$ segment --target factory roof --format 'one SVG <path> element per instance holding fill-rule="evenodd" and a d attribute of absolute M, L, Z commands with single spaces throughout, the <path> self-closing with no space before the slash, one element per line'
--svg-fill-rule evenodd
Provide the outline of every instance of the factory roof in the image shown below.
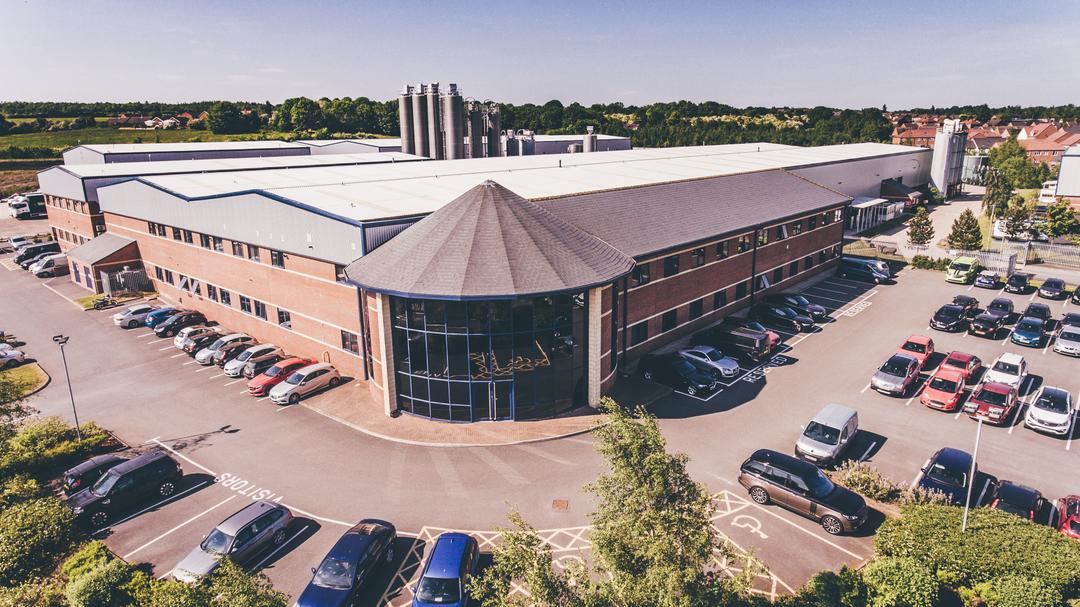
<path fill-rule="evenodd" d="M 298 140 L 295 142 L 314 147 L 324 147 L 344 143 L 348 143 L 373 146 L 374 147 L 401 147 L 401 142 L 400 138 L 353 138 L 349 139 L 332 139 L 310 140 Z"/>
<path fill-rule="evenodd" d="M 67 256 L 91 265 L 99 262 L 137 241 L 110 232 L 106 232 L 68 251 Z"/>
<path fill-rule="evenodd" d="M 642 149 L 584 154 L 566 154 L 397 163 L 362 166 L 152 176 L 140 177 L 138 181 L 186 199 L 201 199 L 244 192 L 254 192 L 312 208 L 354 223 L 428 214 L 473 187 L 489 179 L 494 180 L 523 197 L 534 200 L 674 182 L 778 168 L 799 168 L 845 161 L 927 151 L 917 147 L 872 143 L 824 146 L 808 148 L 765 143 Z"/>
<path fill-rule="evenodd" d="M 167 143 L 107 144 L 88 144 L 76 146 L 105 154 L 116 154 L 199 151 L 216 150 L 281 149 L 294 148 L 303 148 L 303 144 L 278 140 L 245 140 L 243 141 L 182 142 Z"/>
<path fill-rule="evenodd" d="M 284 169 L 399 162 L 426 159 L 422 157 L 398 152 L 388 152 L 379 154 L 365 153 L 351 154 L 248 157 L 190 160 L 153 161 L 141 162 L 63 165 L 59 165 L 43 170 L 60 170 L 80 178 L 101 178 L 194 173 L 214 173 L 232 171 L 251 171 L 275 169 Z"/>
<path fill-rule="evenodd" d="M 546 141 L 583 141 L 585 135 L 579 134 L 542 135 L 538 134 L 533 136 L 534 140 L 543 142 Z M 604 134 L 595 134 L 596 138 L 599 140 L 613 140 L 630 139 L 627 137 Z"/>

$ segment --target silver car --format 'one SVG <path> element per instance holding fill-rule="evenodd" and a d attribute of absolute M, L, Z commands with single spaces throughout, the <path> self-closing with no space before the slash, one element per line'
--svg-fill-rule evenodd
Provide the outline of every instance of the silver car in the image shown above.
<path fill-rule="evenodd" d="M 1056 337 L 1053 348 L 1054 351 L 1060 354 L 1077 357 L 1080 356 L 1080 327 L 1070 326 L 1064 326 L 1060 331 Z"/>
<path fill-rule="evenodd" d="M 214 341 L 211 345 L 204 348 L 196 354 L 195 359 L 200 365 L 207 366 L 213 364 L 213 357 L 225 345 L 243 341 L 251 342 L 255 339 L 243 333 L 233 333 L 222 337 Z"/>
<path fill-rule="evenodd" d="M 913 357 L 897 353 L 888 359 L 871 378 L 870 384 L 873 389 L 891 395 L 904 395 L 919 376 L 919 362 Z"/>
<path fill-rule="evenodd" d="M 25 362 L 25 353 L 19 350 L 9 348 L 7 349 L 0 350 L 0 370 L 11 368 L 19 365 Z"/>
<path fill-rule="evenodd" d="M 698 345 L 690 348 L 679 350 L 679 354 L 700 369 L 711 373 L 718 378 L 731 378 L 737 376 L 740 370 L 739 364 L 735 359 L 725 356 L 713 347 L 704 345 Z"/>
<path fill-rule="evenodd" d="M 858 415 L 855 410 L 839 404 L 832 403 L 827 405 L 809 421 L 795 445 L 796 456 L 819 465 L 827 465 L 837 462 L 858 431 Z"/>
<path fill-rule="evenodd" d="M 260 344 L 248 348 L 224 365 L 223 371 L 226 376 L 233 377 L 239 377 L 242 373 L 245 366 L 249 363 L 256 363 L 274 357 L 280 357 L 284 354 L 282 349 L 272 344 Z"/>
<path fill-rule="evenodd" d="M 146 315 L 156 309 L 154 306 L 147 304 L 136 304 L 112 315 L 113 323 L 117 326 L 124 327 L 130 329 L 145 325 L 145 321 Z"/>
<path fill-rule="evenodd" d="M 178 350 L 183 350 L 185 345 L 189 343 L 193 343 L 195 338 L 204 335 L 212 333 L 220 333 L 221 329 L 214 327 L 210 327 L 203 325 L 195 325 L 182 328 L 174 338 L 173 343 Z"/>
<path fill-rule="evenodd" d="M 283 505 L 267 500 L 261 500 L 251 504 L 232 515 L 216 526 L 212 532 L 172 570 L 173 577 L 184 582 L 198 582 L 216 570 L 225 556 L 241 564 L 266 550 L 282 546 L 287 540 L 287 529 L 293 519 L 291 511 Z"/>
<path fill-rule="evenodd" d="M 1026 412 L 1023 423 L 1025 427 L 1038 431 L 1063 436 L 1071 436 L 1075 415 L 1071 394 L 1066 390 L 1049 386 L 1043 386 L 1036 399 L 1032 401 Z"/>
<path fill-rule="evenodd" d="M 285 380 L 272 388 L 269 395 L 273 402 L 281 405 L 298 403 L 301 398 L 321 389 L 336 387 L 341 381 L 340 373 L 331 365 L 327 363 L 318 363 L 301 368 L 296 371 Z"/>

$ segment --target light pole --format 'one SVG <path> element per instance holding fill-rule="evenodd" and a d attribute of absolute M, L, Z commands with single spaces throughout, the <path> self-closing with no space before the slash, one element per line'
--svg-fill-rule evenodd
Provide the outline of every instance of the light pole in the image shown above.
<path fill-rule="evenodd" d="M 962 524 L 962 532 L 966 531 L 967 523 L 973 488 L 975 481 L 976 462 L 981 435 L 981 430 L 983 423 L 981 418 L 977 420 L 977 431 L 971 466 L 969 472 L 968 485 Z"/>
<path fill-rule="evenodd" d="M 75 426 L 78 442 L 81 443 L 81 431 L 78 419 L 70 378 L 64 347 L 69 340 L 69 336 L 58 334 L 52 338 L 60 347 L 65 373 L 66 378 L 75 421 Z"/>

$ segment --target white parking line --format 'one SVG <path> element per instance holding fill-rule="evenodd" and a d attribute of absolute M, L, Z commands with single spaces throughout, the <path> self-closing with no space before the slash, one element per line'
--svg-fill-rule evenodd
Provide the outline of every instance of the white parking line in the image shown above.
<path fill-rule="evenodd" d="M 289 409 L 296 408 L 292 405 L 282 405 L 284 406 L 280 406 L 273 412 L 278 412 L 283 411 L 287 409 Z M 258 400 L 262 400 L 264 399 L 260 399 Z M 265 398 L 267 397 L 262 397 Z"/>
<path fill-rule="evenodd" d="M 186 353 L 181 352 L 179 353 L 169 357 L 170 358 L 176 358 L 187 355 L 186 354 Z"/>
<path fill-rule="evenodd" d="M 1006 338 L 1002 341 L 1002 345 L 1007 345 L 1009 341 L 1011 334 L 1012 330 L 1009 330 L 1006 334 Z"/>
<path fill-rule="evenodd" d="M 1030 296 L 1029 301 L 1033 301 L 1035 298 L 1038 292 L 1037 289 L 1036 291 L 1032 293 L 1031 298 Z"/>
<path fill-rule="evenodd" d="M 161 442 L 155 437 L 146 442 L 152 442 L 164 448 L 173 454 L 194 466 L 215 477 L 217 477 L 217 473 L 198 463 L 165 444 Z"/>
<path fill-rule="evenodd" d="M 802 293 L 807 293 L 816 300 L 825 300 L 845 304 L 849 303 L 851 300 L 850 298 L 844 299 L 833 298 L 817 294 L 818 293 L 809 293 L 807 290 Z"/>
<path fill-rule="evenodd" d="M 157 335 L 156 334 L 152 332 L 148 333 L 140 334 L 137 338 L 153 337 Z"/>
<path fill-rule="evenodd" d="M 977 507 L 982 504 L 984 497 L 990 483 L 985 482 L 977 500 L 973 505 Z"/>
<path fill-rule="evenodd" d="M 1046 346 L 1043 348 L 1042 353 L 1043 355 L 1047 354 L 1047 352 L 1054 338 L 1053 336 L 1048 336 L 1047 339 Z"/>
<path fill-rule="evenodd" d="M 859 392 L 861 393 L 865 393 L 871 386 L 871 384 L 869 383 Z"/>
<path fill-rule="evenodd" d="M 867 457 L 873 449 L 877 444 L 877 441 L 873 441 L 859 459 L 858 461 L 865 461 Z"/>
<path fill-rule="evenodd" d="M 159 351 L 165 351 L 171 349 L 175 349 L 175 346 L 171 345 L 168 345 L 164 347 L 159 349 Z"/>
<path fill-rule="evenodd" d="M 165 503 L 180 497 L 197 489 L 210 484 L 209 481 L 204 481 L 184 491 L 173 495 L 166 498 L 132 514 L 93 532 L 93 536 L 106 529 L 123 523 Z"/>
<path fill-rule="evenodd" d="M 187 365 L 197 364 L 197 361 L 193 360 L 188 362 L 183 363 L 183 366 L 189 366 Z"/>
<path fill-rule="evenodd" d="M 1024 411 L 1024 407 L 1028 404 L 1021 400 L 1016 411 L 1008 430 L 1007 434 L 1012 434 L 1014 429 L 1019 424 L 1018 422 L 1022 419 L 1022 415 Z"/>
<path fill-rule="evenodd" d="M 192 522 L 226 503 L 234 498 L 236 495 L 230 495 L 222 501 L 168 530 L 126 554 L 122 558 L 126 560 L 130 559 L 134 554 L 146 548 L 160 540 L 184 526 Z"/>
<path fill-rule="evenodd" d="M 268 554 L 254 566 L 253 570 L 258 571 L 262 565 L 275 555 L 297 537 L 306 530 L 308 526 L 304 525 L 294 534 L 279 546 Z"/>
<path fill-rule="evenodd" d="M 846 296 L 851 294 L 849 292 L 826 288 L 815 285 L 805 290 L 804 292 L 808 292 L 812 290 L 818 290 L 836 294 L 844 295 Z"/>
<path fill-rule="evenodd" d="M 861 561 L 865 560 L 863 557 L 809 530 L 752 501 L 748 500 L 745 502 L 753 507 L 757 508 L 763 512 L 768 514 L 817 539 L 850 556 Z"/>
<path fill-rule="evenodd" d="M 244 380 L 245 379 L 241 378 L 226 383 L 225 386 L 229 386 L 244 381 Z"/>
<path fill-rule="evenodd" d="M 210 377 L 209 379 L 211 380 L 216 379 L 216 378 L 225 376 L 224 373 L 219 373 L 215 375 Z"/>
<path fill-rule="evenodd" d="M 201 368 L 195 371 L 197 373 L 215 369 L 217 368 L 213 365 L 209 365 Z"/>

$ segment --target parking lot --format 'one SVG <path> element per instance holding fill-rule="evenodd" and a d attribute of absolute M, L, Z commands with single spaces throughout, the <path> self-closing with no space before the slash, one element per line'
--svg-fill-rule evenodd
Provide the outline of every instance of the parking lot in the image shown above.
<path fill-rule="evenodd" d="M 145 329 L 121 330 L 111 325 L 108 312 L 80 312 L 25 272 L 0 269 L 0 283 L 11 296 L 0 299 L 0 314 L 8 327 L 27 341 L 27 349 L 53 376 L 53 384 L 33 400 L 44 413 L 71 415 L 59 354 L 49 337 L 60 331 L 73 337 L 66 349 L 81 420 L 94 419 L 137 448 L 161 447 L 173 451 L 188 475 L 175 496 L 102 531 L 109 546 L 120 555 L 154 564 L 154 575 L 164 576 L 214 525 L 254 499 L 271 499 L 290 506 L 297 518 L 283 547 L 251 563 L 266 572 L 278 587 L 296 597 L 326 551 L 346 528 L 365 516 L 394 521 L 401 534 L 394 564 L 368 586 L 367 604 L 408 602 L 408 588 L 430 540 L 444 529 L 469 530 L 489 543 L 496 540 L 508 508 L 515 507 L 540 530 L 562 560 L 587 555 L 586 516 L 593 502 L 579 489 L 602 471 L 588 435 L 529 445 L 488 448 L 430 448 L 389 442 L 366 436 L 303 407 L 281 407 L 247 395 L 242 381 L 225 377 L 217 367 L 202 367 Z M 932 336 L 940 353 L 959 350 L 976 354 L 987 364 L 1005 350 L 1025 355 L 1034 376 L 1024 393 L 1027 400 L 1041 384 L 1055 385 L 1076 394 L 1080 384 L 1076 361 L 1043 348 L 1025 348 L 995 340 L 928 330 L 927 323 L 933 311 L 959 293 L 977 296 L 984 305 L 1000 293 L 946 284 L 941 273 L 905 269 L 896 284 L 878 286 L 829 277 L 805 289 L 806 296 L 830 309 L 830 320 L 799 336 L 783 331 L 784 345 L 775 356 L 727 381 L 716 395 L 700 398 L 671 393 L 652 404 L 671 447 L 689 454 L 691 473 L 717 494 L 716 527 L 738 555 L 749 551 L 768 568 L 754 584 L 762 594 L 791 591 L 819 570 L 860 563 L 872 556 L 872 536 L 880 517 L 855 536 L 830 537 L 816 524 L 779 508 L 754 504 L 736 482 L 739 464 L 755 449 L 766 447 L 790 453 L 804 423 L 826 403 L 838 402 L 858 409 L 861 429 L 847 455 L 867 460 L 897 481 L 911 482 L 926 459 L 941 446 L 972 450 L 976 424 L 968 418 L 921 407 L 916 394 L 894 399 L 868 389 L 868 378 L 908 335 Z M 992 476 L 1031 485 L 1051 499 L 1080 490 L 1073 475 L 1060 473 L 1076 464 L 1072 441 L 1037 434 L 1015 423 L 1007 428 L 984 427 L 979 454 L 980 468 Z M 735 573 L 745 565 L 737 559 L 720 565 Z M 1076 306 L 1053 303 L 1056 318 Z M 1033 296 L 1008 296 L 1022 309 Z"/>

